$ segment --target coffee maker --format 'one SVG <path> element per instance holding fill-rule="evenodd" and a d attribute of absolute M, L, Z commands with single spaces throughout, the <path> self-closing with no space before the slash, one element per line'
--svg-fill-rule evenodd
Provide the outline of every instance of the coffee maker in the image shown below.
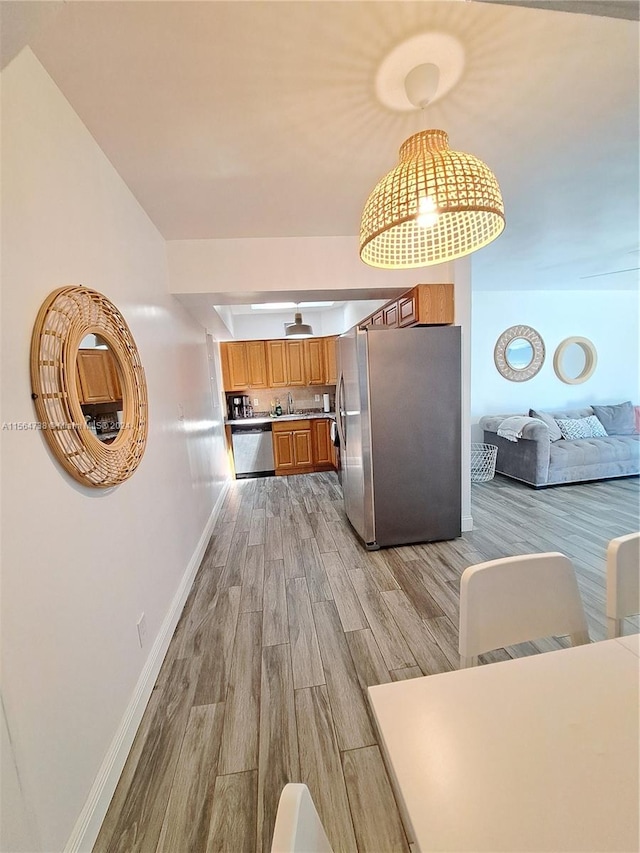
<path fill-rule="evenodd" d="M 229 419 L 234 420 L 246 418 L 252 416 L 252 410 L 249 395 L 232 395 L 227 398 L 228 403 Z"/>

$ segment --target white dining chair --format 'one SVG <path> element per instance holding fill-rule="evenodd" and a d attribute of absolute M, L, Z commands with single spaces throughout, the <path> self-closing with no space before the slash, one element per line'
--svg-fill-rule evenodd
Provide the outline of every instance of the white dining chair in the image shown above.
<path fill-rule="evenodd" d="M 459 648 L 461 667 L 476 666 L 478 655 L 499 648 L 544 637 L 569 635 L 573 646 L 590 642 L 587 624 L 574 570 L 571 561 L 561 553 L 551 552 L 502 558 L 468 567 L 462 574 L 460 589 Z"/>
<path fill-rule="evenodd" d="M 606 562 L 607 575 L 606 580 L 606 613 L 609 639 L 622 636 L 624 618 L 640 614 L 640 532 L 615 538 L 610 541 L 607 549 Z"/>
<path fill-rule="evenodd" d="M 333 853 L 332 849 L 314 805 L 308 788 L 305 784 L 289 783 L 282 789 L 277 812 L 271 849 L 271 853 Z"/>

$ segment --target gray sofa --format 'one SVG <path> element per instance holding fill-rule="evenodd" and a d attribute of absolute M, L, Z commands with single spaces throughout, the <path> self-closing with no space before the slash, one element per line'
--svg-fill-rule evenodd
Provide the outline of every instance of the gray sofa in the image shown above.
<path fill-rule="evenodd" d="M 484 431 L 484 442 L 498 446 L 496 472 L 528 484 L 536 488 L 554 485 L 636 475 L 640 474 L 640 434 L 609 434 L 605 437 L 551 440 L 550 433 L 555 439 L 553 418 L 583 418 L 595 414 L 592 406 L 581 409 L 567 410 L 539 413 L 549 424 L 538 420 L 527 423 L 522 430 L 522 436 L 515 443 L 496 434 L 501 422 L 514 414 L 485 416 L 480 419 L 479 425 Z M 532 415 L 532 410 L 519 415 Z"/>

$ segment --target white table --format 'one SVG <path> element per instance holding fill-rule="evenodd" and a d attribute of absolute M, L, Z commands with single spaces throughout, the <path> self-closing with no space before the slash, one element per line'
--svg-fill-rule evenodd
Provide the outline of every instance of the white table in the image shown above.
<path fill-rule="evenodd" d="M 496 852 L 622 851 L 629 853 L 639 850 L 640 637 L 636 635 L 539 655 L 369 688 L 369 697 L 388 768 L 410 840 L 414 841 L 419 851 Z"/>

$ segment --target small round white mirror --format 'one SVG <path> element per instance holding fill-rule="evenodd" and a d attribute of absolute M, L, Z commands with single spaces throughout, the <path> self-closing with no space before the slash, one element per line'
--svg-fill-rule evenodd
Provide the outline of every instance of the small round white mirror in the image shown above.
<path fill-rule="evenodd" d="M 597 352 L 592 342 L 586 338 L 578 337 L 570 337 L 562 341 L 557 348 L 554 355 L 554 370 L 558 378 L 566 384 L 580 384 L 586 381 L 594 372 L 597 364 Z"/>

